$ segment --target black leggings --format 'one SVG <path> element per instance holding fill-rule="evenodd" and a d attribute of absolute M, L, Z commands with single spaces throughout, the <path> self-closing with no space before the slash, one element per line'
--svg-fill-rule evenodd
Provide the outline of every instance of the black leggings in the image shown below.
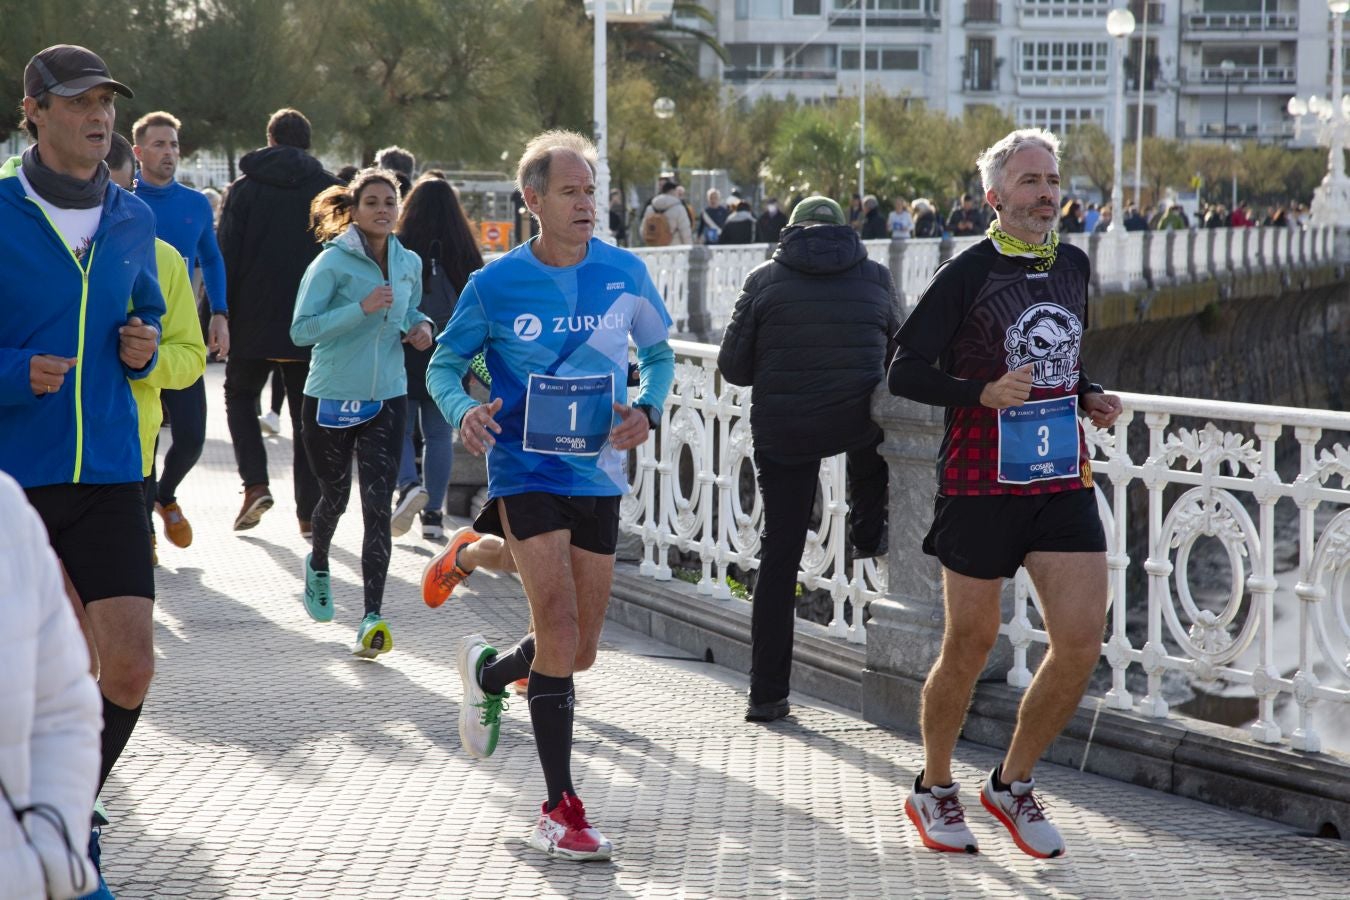
<path fill-rule="evenodd" d="M 367 422 L 347 428 L 329 428 L 318 425 L 316 419 L 318 399 L 305 395 L 302 409 L 304 450 L 320 489 L 320 496 L 312 518 L 312 566 L 317 571 L 328 571 L 328 552 L 337 524 L 347 505 L 351 484 L 351 458 L 355 452 L 360 483 L 360 495 L 364 524 L 362 563 L 365 614 L 380 613 L 391 552 L 390 517 L 402 447 L 407 407 L 406 396 L 386 400 L 379 414 Z"/>
<path fill-rule="evenodd" d="M 204 377 L 183 390 L 163 390 L 160 397 L 168 410 L 172 443 L 165 456 L 163 471 L 158 474 L 157 499 L 163 506 L 176 502 L 176 490 L 199 459 L 203 450 L 206 432 L 207 400 Z"/>

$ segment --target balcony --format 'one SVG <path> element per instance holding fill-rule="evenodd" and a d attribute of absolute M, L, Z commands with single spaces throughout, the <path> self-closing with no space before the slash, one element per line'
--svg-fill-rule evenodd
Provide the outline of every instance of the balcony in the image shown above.
<path fill-rule="evenodd" d="M 1188 67 L 1182 69 L 1182 82 L 1188 86 L 1202 85 L 1206 86 L 1223 87 L 1226 81 L 1229 85 L 1287 85 L 1296 83 L 1296 68 L 1291 65 L 1261 65 L 1237 66 L 1225 79 L 1225 74 L 1219 65 Z"/>
<path fill-rule="evenodd" d="M 964 19 L 966 25 L 981 24 L 998 25 L 1001 21 L 1001 3 L 996 0 L 966 0 Z"/>
<path fill-rule="evenodd" d="M 1223 139 L 1251 138 L 1272 140 L 1293 138 L 1294 134 L 1294 123 L 1290 121 L 1274 121 L 1257 123 L 1251 122 L 1229 122 L 1225 134 L 1223 121 L 1209 121 L 1188 127 L 1177 137 L 1203 139 Z"/>
<path fill-rule="evenodd" d="M 1156 83 L 1160 76 L 1161 70 L 1161 61 L 1157 55 L 1149 55 L 1144 62 L 1145 90 L 1150 92 L 1156 90 Z M 1132 56 L 1126 58 L 1123 63 L 1126 79 L 1126 86 L 1127 90 L 1138 92 L 1139 86 L 1136 59 Z"/>
<path fill-rule="evenodd" d="M 783 68 L 760 66 L 727 67 L 723 71 L 723 81 L 729 83 L 743 83 L 760 80 L 773 81 L 793 81 L 832 82 L 837 80 L 837 70 L 832 68 L 808 67 L 793 67 Z"/>
<path fill-rule="evenodd" d="M 1019 0 L 1018 10 L 1022 24 L 1064 25 L 1076 28 L 1081 27 L 1085 19 L 1104 19 L 1114 4 L 1111 0 Z"/>
<path fill-rule="evenodd" d="M 941 27 L 940 0 L 922 0 L 913 4 L 913 8 L 896 10 L 892 9 L 868 9 L 866 23 L 867 29 L 880 28 L 922 28 L 930 30 Z M 829 28 L 858 29 L 861 25 L 861 17 L 858 7 L 835 9 L 829 14 Z"/>
<path fill-rule="evenodd" d="M 1287 32 L 1296 33 L 1298 28 L 1298 14 L 1290 12 L 1209 12 L 1187 14 L 1184 19 L 1185 30 L 1189 32 L 1253 32 L 1264 35 L 1269 32 Z"/>
<path fill-rule="evenodd" d="M 1075 95 L 1081 94 L 1100 93 L 1109 87 L 1109 76 L 1104 73 L 1095 74 L 1073 73 L 1024 73 L 1016 75 L 1017 94 L 1025 96 L 1044 96 L 1055 93 L 1068 92 Z"/>

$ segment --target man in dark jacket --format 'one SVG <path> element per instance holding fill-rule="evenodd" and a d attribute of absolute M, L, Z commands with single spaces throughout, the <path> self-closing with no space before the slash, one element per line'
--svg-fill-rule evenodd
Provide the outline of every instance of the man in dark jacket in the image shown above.
<path fill-rule="evenodd" d="M 288 394 L 293 434 L 301 435 L 300 399 L 308 372 L 309 349 L 295 346 L 289 335 L 295 299 L 303 273 L 321 249 L 310 229 L 310 203 L 316 195 L 338 181 L 310 154 L 311 124 L 299 111 L 285 108 L 273 114 L 267 126 L 268 146 L 248 153 L 240 161 L 241 176 L 230 186 L 219 224 L 219 240 L 231 289 L 230 304 L 232 346 L 226 369 L 225 395 L 227 418 L 244 491 L 244 502 L 234 524 L 235 531 L 254 527 L 274 502 L 269 489 L 266 453 L 257 416 L 260 395 L 276 363 L 280 367 Z M 318 489 L 304 453 L 297 446 L 293 455 L 296 512 L 301 533 L 307 538 Z"/>
<path fill-rule="evenodd" d="M 732 384 L 754 386 L 750 413 L 756 470 L 765 509 L 758 578 L 753 593 L 751 682 L 746 720 L 770 722 L 787 714 L 795 612 L 795 587 L 822 459 L 847 452 L 853 514 L 849 533 L 855 558 L 884 553 L 888 471 L 877 450 L 883 433 L 871 418 L 871 394 L 884 377 L 888 340 L 899 328 L 890 273 L 871 259 L 837 203 L 825 197 L 809 197 L 797 205 L 771 259 L 755 268 L 747 278 L 722 342 L 717 365 Z"/>
<path fill-rule="evenodd" d="M 861 234 L 863 240 L 885 239 L 890 237 L 890 230 L 886 223 L 886 219 L 879 207 L 879 202 L 875 196 L 869 194 L 863 200 L 864 218 Z"/>
<path fill-rule="evenodd" d="M 759 241 L 767 243 L 777 243 L 782 231 L 788 223 L 788 217 L 781 209 L 776 198 L 770 197 L 766 202 L 764 209 L 756 223 L 756 234 Z"/>

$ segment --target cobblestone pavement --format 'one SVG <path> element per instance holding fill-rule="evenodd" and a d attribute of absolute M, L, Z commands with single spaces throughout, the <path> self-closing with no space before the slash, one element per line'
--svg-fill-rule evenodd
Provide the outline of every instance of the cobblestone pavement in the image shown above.
<path fill-rule="evenodd" d="M 617 845 L 613 863 L 578 864 L 544 858 L 523 846 L 544 794 L 523 701 L 510 703 L 495 757 L 476 762 L 461 750 L 456 729 L 461 690 L 451 654 L 460 636 L 478 630 L 504 645 L 522 633 L 528 614 L 517 582 L 479 573 L 441 610 L 428 610 L 418 598 L 417 581 L 434 548 L 414 534 L 396 540 L 385 607 L 396 649 L 375 663 L 348 654 L 361 611 L 359 577 L 360 516 L 354 498 L 332 550 L 336 621 L 323 626 L 309 621 L 299 601 L 305 544 L 298 535 L 289 481 L 289 421 L 269 445 L 277 506 L 249 533 L 229 530 L 240 496 L 221 401 L 222 367 L 208 374 L 211 411 L 206 454 L 179 494 L 197 538 L 187 551 L 160 544 L 156 637 L 159 668 L 141 724 L 104 793 L 113 823 L 104 834 L 105 875 L 122 900 L 134 898 L 869 897 L 1241 898 L 1343 897 L 1350 893 L 1350 845 L 1296 835 L 1285 827 L 1067 769 L 1044 765 L 1038 772 L 1050 814 L 1068 836 L 1069 856 L 1047 863 L 1024 857 L 977 801 L 978 784 L 998 758 L 991 749 L 962 743 L 957 761 L 981 855 L 936 854 L 923 849 L 900 807 L 922 760 L 919 743 L 822 703 L 796 696 L 793 717 L 765 727 L 742 722 L 745 678 L 611 625 L 595 669 L 578 676 L 575 776 L 591 818 Z"/>

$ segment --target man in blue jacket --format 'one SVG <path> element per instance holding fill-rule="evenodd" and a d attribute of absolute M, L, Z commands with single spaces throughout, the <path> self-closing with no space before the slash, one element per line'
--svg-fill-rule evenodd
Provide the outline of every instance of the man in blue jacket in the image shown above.
<path fill-rule="evenodd" d="M 145 377 L 155 365 L 161 315 L 166 311 L 155 268 L 153 215 L 143 202 L 112 184 L 103 159 L 111 144 L 115 115 L 114 95 L 132 92 L 112 78 L 101 58 L 85 48 L 58 44 L 35 55 L 25 69 L 24 126 L 36 143 L 0 169 L 0 345 L 0 468 L 18 481 L 43 519 L 50 541 L 80 602 L 93 642 L 103 701 L 100 787 L 131 736 L 154 670 L 152 615 L 154 590 L 149 529 L 144 513 L 137 414 L 128 381 Z"/>
<path fill-rule="evenodd" d="M 203 194 L 175 181 L 180 154 L 179 140 L 180 120 L 166 112 L 156 111 L 143 116 L 132 125 L 134 152 L 141 165 L 134 193 L 150 207 L 155 216 L 157 236 L 171 245 L 183 257 L 190 275 L 200 262 L 211 312 L 207 347 L 223 358 L 230 354 L 225 264 L 216 240 L 213 210 Z M 181 390 L 165 390 L 160 393 L 170 421 L 172 444 L 165 455 L 164 466 L 155 483 L 155 509 L 162 519 L 166 538 L 177 547 L 188 547 L 192 541 L 192 528 L 177 501 L 177 488 L 201 456 L 205 441 L 207 401 L 204 378 Z"/>

